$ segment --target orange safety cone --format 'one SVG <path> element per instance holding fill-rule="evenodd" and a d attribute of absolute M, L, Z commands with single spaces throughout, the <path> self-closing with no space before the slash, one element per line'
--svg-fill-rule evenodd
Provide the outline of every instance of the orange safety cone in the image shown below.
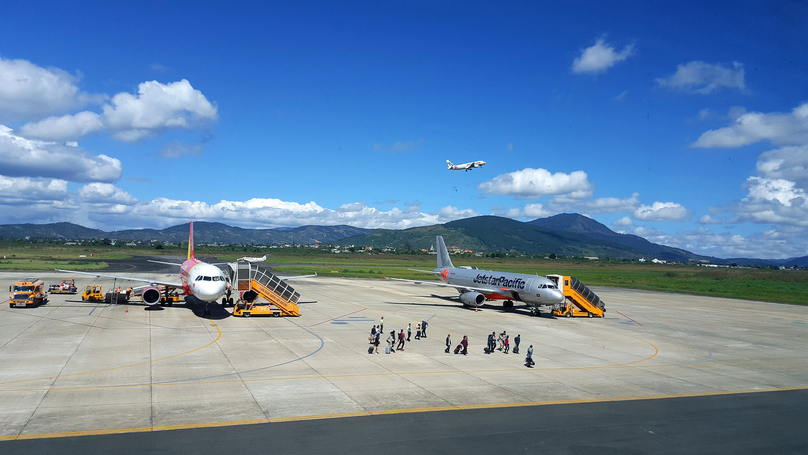
<path fill-rule="evenodd" d="M 479 312 L 478 311 L 478 307 L 475 307 L 475 313 Z"/>
<path fill-rule="evenodd" d="M 128 307 L 126 307 L 125 312 L 126 313 L 128 313 Z"/>

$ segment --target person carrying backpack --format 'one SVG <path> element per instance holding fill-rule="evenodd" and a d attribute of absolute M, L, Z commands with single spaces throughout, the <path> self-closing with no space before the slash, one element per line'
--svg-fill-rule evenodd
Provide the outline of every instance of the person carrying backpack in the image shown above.
<path fill-rule="evenodd" d="M 528 368 L 532 368 L 532 367 L 535 363 L 532 359 L 533 350 L 533 346 L 531 345 L 530 345 L 527 352 L 526 361 L 526 365 Z"/>

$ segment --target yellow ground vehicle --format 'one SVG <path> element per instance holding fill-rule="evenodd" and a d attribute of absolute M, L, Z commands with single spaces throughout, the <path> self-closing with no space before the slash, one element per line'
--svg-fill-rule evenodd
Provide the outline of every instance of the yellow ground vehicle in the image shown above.
<path fill-rule="evenodd" d="M 47 302 L 47 294 L 43 280 L 35 278 L 28 278 L 21 281 L 12 286 L 10 290 L 12 294 L 9 299 L 9 307 L 33 307 L 38 306 Z"/>
<path fill-rule="evenodd" d="M 64 278 L 61 284 L 57 285 L 51 285 L 49 292 L 57 294 L 77 294 L 77 288 L 73 278 Z"/>
<path fill-rule="evenodd" d="M 94 301 L 99 302 L 104 300 L 104 296 L 101 285 L 88 285 L 85 289 L 81 296 L 83 301 Z"/>
<path fill-rule="evenodd" d="M 552 312 L 553 315 L 567 317 L 603 317 L 605 313 L 605 303 L 598 296 L 582 283 L 574 277 L 557 275 L 547 275 L 547 278 L 556 283 L 558 287 L 562 291 L 565 298 L 565 302 L 558 305 Z"/>

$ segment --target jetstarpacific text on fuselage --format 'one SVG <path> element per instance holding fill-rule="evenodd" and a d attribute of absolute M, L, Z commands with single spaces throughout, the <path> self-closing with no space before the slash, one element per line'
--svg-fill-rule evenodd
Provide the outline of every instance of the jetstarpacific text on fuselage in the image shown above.
<path fill-rule="evenodd" d="M 513 289 L 524 289 L 526 285 L 526 282 L 520 278 L 510 279 L 504 276 L 497 277 L 493 275 L 486 275 L 478 274 L 473 281 L 474 283 L 492 285 Z"/>

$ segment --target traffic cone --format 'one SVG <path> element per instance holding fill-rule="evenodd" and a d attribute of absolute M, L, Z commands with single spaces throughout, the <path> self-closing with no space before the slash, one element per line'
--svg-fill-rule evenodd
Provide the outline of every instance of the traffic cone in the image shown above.
<path fill-rule="evenodd" d="M 479 312 L 478 311 L 478 307 L 475 307 L 475 313 Z"/>
<path fill-rule="evenodd" d="M 126 307 L 125 312 L 126 313 L 128 313 L 128 307 Z"/>

